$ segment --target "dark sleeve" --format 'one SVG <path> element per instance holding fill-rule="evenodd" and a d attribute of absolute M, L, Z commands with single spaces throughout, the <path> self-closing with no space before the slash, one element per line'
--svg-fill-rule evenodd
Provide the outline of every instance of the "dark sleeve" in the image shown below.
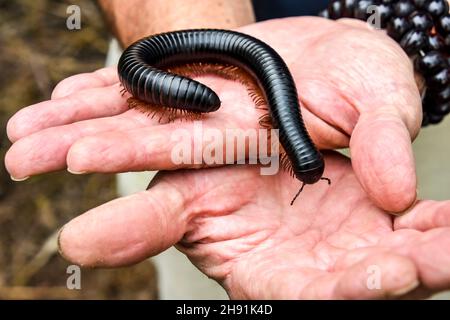
<path fill-rule="evenodd" d="M 253 4 L 256 17 L 257 21 L 267 20 L 269 19 L 293 16 L 308 15 L 316 16 L 318 12 L 325 8 L 328 4 L 328 0 L 253 0 Z"/>

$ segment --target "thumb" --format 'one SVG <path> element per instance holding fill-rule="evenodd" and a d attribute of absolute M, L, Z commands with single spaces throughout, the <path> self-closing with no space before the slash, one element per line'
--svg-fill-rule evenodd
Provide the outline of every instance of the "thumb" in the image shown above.
<path fill-rule="evenodd" d="M 352 165 L 358 179 L 364 189 L 377 206 L 387 211 L 396 212 L 404 211 L 412 205 L 416 199 L 416 189 L 417 183 L 416 179 L 415 164 L 412 148 L 411 137 L 415 135 L 420 125 L 416 125 L 417 129 L 409 129 L 402 118 L 394 108 L 379 108 L 372 111 L 361 114 L 352 134 L 350 142 Z"/>
<path fill-rule="evenodd" d="M 117 199 L 89 211 L 67 223 L 61 230 L 58 240 L 59 249 L 62 256 L 68 260 L 81 266 L 98 267 L 114 267 L 133 264 L 155 255 L 167 249 L 179 241 L 185 232 L 188 218 L 183 209 L 185 202 L 188 201 L 184 192 L 178 192 L 170 183 L 159 182 L 148 190 L 125 197 Z"/>

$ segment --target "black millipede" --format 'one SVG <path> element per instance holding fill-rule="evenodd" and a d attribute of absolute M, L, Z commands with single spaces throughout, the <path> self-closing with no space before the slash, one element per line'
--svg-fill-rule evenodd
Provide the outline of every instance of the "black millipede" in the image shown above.
<path fill-rule="evenodd" d="M 325 166 L 323 157 L 314 144 L 305 127 L 301 114 L 295 82 L 286 64 L 277 52 L 264 42 L 248 35 L 234 31 L 211 29 L 196 29 L 164 33 L 143 38 L 129 46 L 123 53 L 118 64 L 118 72 L 121 84 L 133 97 L 145 103 L 196 113 L 207 113 L 217 111 L 221 104 L 219 97 L 212 89 L 192 79 L 169 72 L 161 69 L 172 65 L 203 61 L 223 63 L 240 67 L 255 78 L 268 105 L 272 126 L 279 130 L 279 140 L 292 167 L 292 174 L 303 183 L 299 193 L 293 198 L 292 205 L 305 184 L 313 184 L 322 179 L 331 182 L 326 178 L 322 178 Z"/>

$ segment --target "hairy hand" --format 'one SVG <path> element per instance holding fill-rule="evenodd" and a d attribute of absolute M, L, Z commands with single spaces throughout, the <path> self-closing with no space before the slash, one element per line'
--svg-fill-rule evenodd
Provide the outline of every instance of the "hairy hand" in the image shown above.
<path fill-rule="evenodd" d="M 411 206 L 416 198 L 416 180 L 411 141 L 417 134 L 421 123 L 421 101 L 414 77 L 412 64 L 400 47 L 381 32 L 368 29 L 364 23 L 351 20 L 329 21 L 318 18 L 290 18 L 260 23 L 244 27 L 239 30 L 263 40 L 275 48 L 287 62 L 296 81 L 306 124 L 316 144 L 323 149 L 350 146 L 353 166 L 357 178 L 375 204 L 389 211 L 402 211 Z M 171 151 L 175 142 L 170 141 L 170 135 L 177 127 L 192 131 L 192 122 L 180 122 L 161 124 L 136 110 L 130 110 L 120 92 L 116 70 L 111 68 L 71 77 L 63 81 L 56 87 L 51 100 L 21 109 L 8 123 L 8 136 L 14 143 L 6 156 L 6 165 L 13 178 L 18 179 L 67 167 L 73 173 L 98 172 L 114 172 L 169 169 L 180 168 L 171 162 Z M 218 93 L 222 101 L 222 109 L 203 118 L 203 127 L 224 130 L 228 128 L 257 128 L 261 111 L 256 109 L 246 90 L 239 84 L 214 77 L 204 77 L 201 81 L 210 86 Z"/>
<path fill-rule="evenodd" d="M 63 255 L 72 262 L 89 267 L 115 267 L 131 264 L 157 254 L 175 244 L 202 272 L 216 280 L 226 289 L 231 298 L 270 299 L 347 299 L 425 297 L 434 292 L 450 288 L 450 202 L 420 201 L 403 216 L 395 217 L 376 207 L 361 187 L 352 169 L 349 159 L 334 152 L 325 155 L 327 168 L 325 174 L 333 180 L 333 185 L 319 184 L 307 186 L 294 206 L 289 205 L 293 191 L 299 184 L 286 173 L 273 176 L 260 176 L 258 166 L 229 166 L 223 168 L 161 172 L 148 190 L 116 200 L 91 210 L 68 223 L 60 233 L 60 247 Z"/>

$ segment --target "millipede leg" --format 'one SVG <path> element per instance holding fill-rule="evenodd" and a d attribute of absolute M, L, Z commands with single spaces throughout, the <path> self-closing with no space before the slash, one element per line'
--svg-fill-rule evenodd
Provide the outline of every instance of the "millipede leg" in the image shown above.
<path fill-rule="evenodd" d="M 292 206 L 296 200 L 303 190 L 306 184 L 304 182 L 301 187 L 297 193 L 294 197 L 290 204 Z"/>
<path fill-rule="evenodd" d="M 141 112 L 152 119 L 157 118 L 159 123 L 170 123 L 176 120 L 180 119 L 181 122 L 183 119 L 196 120 L 200 120 L 203 114 L 180 109 L 163 107 L 164 106 L 153 105 L 135 98 L 131 97 L 126 100 L 130 108 L 131 109 L 135 109 L 140 112 Z"/>

